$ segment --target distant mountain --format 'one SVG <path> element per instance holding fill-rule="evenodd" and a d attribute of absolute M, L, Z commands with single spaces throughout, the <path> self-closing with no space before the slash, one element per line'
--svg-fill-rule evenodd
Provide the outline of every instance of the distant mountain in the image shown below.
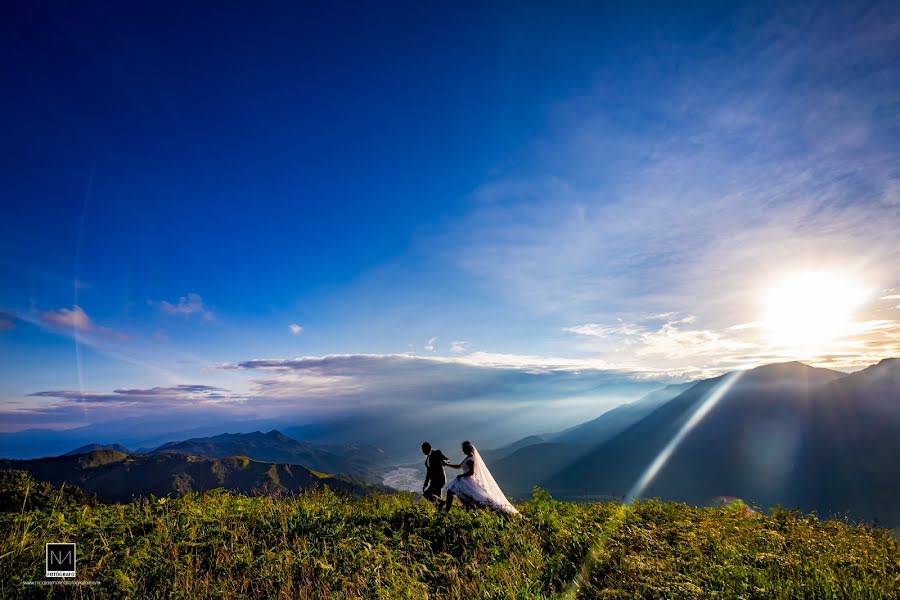
<path fill-rule="evenodd" d="M 595 446 L 623 431 L 696 383 L 690 382 L 682 384 L 673 384 L 651 392 L 636 401 L 618 406 L 591 420 L 557 433 L 526 437 L 509 446 L 484 454 L 491 467 L 492 473 L 504 490 L 515 496 L 528 496 L 535 485 L 573 463 Z"/>
<path fill-rule="evenodd" d="M 65 453 L 64 456 L 69 456 L 88 453 L 100 450 L 111 450 L 126 454 L 130 454 L 131 452 L 128 448 L 120 444 L 100 444 L 94 443 L 85 445 Z"/>
<path fill-rule="evenodd" d="M 543 480 L 567 467 L 590 450 L 590 446 L 578 444 L 567 444 L 547 442 L 525 446 L 498 461 L 485 460 L 489 465 L 493 476 L 504 491 L 514 497 L 529 497 L 534 486 L 543 484 Z"/>
<path fill-rule="evenodd" d="M 276 428 L 278 424 L 270 420 L 251 420 L 232 418 L 198 425 L 189 421 L 173 423 L 171 417 L 165 416 L 150 417 L 142 416 L 109 421 L 66 430 L 32 429 L 0 434 L 0 458 L 34 458 L 59 455 L 81 446 L 96 443 L 117 443 L 132 449 L 152 449 L 168 442 L 215 435 L 223 431 L 246 432 Z"/>
<path fill-rule="evenodd" d="M 481 452 L 486 460 L 496 461 L 505 458 L 518 450 L 533 445 L 546 443 L 546 440 L 541 436 L 535 435 L 531 435 L 499 448 L 486 450 Z"/>
<path fill-rule="evenodd" d="M 0 469 L 11 469 L 27 471 L 37 479 L 49 482 L 54 485 L 69 484 L 107 500 L 116 501 L 130 501 L 133 497 L 154 495 L 161 496 L 207 490 L 221 487 L 233 491 L 254 494 L 264 494 L 298 492 L 325 487 L 344 493 L 363 494 L 371 487 L 351 479 L 318 474 L 302 466 L 261 462 L 240 456 L 219 459 L 168 452 L 139 455 L 128 455 L 112 450 L 100 450 L 89 453 L 27 460 L 0 460 Z"/>
<path fill-rule="evenodd" d="M 736 496 L 768 504 L 794 499 L 783 487 L 790 482 L 789 469 L 794 460 L 797 436 L 813 391 L 844 375 L 827 369 L 816 369 L 798 363 L 762 366 L 743 373 L 729 391 L 683 441 L 644 494 L 702 503 L 716 496 Z M 623 432 L 601 444 L 543 483 L 558 495 L 575 498 L 581 495 L 624 496 L 705 399 L 727 380 L 725 375 L 699 382 Z M 770 465 L 759 464 L 764 455 L 772 459 Z"/>
<path fill-rule="evenodd" d="M 689 432 L 642 494 L 703 504 L 721 495 L 737 496 L 766 507 L 777 504 L 818 511 L 823 515 L 846 513 L 856 518 L 879 519 L 885 523 L 900 523 L 900 425 L 900 362 L 892 358 L 853 375 L 791 363 L 764 366 L 742 373 L 709 413 Z M 624 496 L 703 402 L 727 380 L 724 376 L 699 382 L 618 435 L 601 444 L 541 483 L 560 497 Z"/>
<path fill-rule="evenodd" d="M 548 441 L 564 444 L 598 444 L 609 439 L 634 424 L 657 408 L 693 386 L 696 382 L 669 385 L 649 393 L 637 401 L 621 405 L 604 413 L 597 418 L 578 425 L 548 437 Z"/>
<path fill-rule="evenodd" d="M 240 455 L 259 461 L 302 465 L 312 470 L 330 473 L 342 473 L 376 481 L 389 465 L 389 457 L 377 447 L 368 445 L 337 445 L 313 444 L 296 440 L 276 430 L 265 433 L 260 432 L 225 434 L 168 443 L 157 448 L 152 452 L 174 452 L 218 458 Z"/>

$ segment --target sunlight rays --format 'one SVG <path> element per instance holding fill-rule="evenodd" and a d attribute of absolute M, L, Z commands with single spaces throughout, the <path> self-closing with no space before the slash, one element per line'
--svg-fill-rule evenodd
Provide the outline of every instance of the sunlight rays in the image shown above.
<path fill-rule="evenodd" d="M 682 427 L 650 464 L 625 497 L 624 504 L 630 504 L 643 493 L 659 472 L 663 468 L 682 441 L 717 404 L 742 375 L 744 371 L 736 371 L 724 376 L 722 380 L 700 405 Z"/>
<path fill-rule="evenodd" d="M 634 501 L 640 497 L 662 469 L 687 435 L 705 418 L 741 377 L 745 371 L 735 371 L 724 376 L 721 381 L 707 396 L 694 411 L 690 417 L 648 466 L 633 486 L 604 527 L 601 538 L 591 549 L 581 567 L 568 589 L 565 598 L 575 599 L 595 564 L 602 559 L 607 541 L 623 526 Z"/>

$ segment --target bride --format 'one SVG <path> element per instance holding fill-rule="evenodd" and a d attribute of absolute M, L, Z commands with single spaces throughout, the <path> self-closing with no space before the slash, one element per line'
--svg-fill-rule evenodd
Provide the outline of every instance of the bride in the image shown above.
<path fill-rule="evenodd" d="M 510 515 L 519 514 L 515 507 L 511 504 L 498 486 L 474 445 L 467 441 L 461 445 L 466 457 L 460 464 L 447 466 L 464 470 L 447 488 L 445 506 L 445 510 L 449 513 L 454 496 L 458 496 L 461 502 L 467 506 L 473 505 L 492 509 Z"/>

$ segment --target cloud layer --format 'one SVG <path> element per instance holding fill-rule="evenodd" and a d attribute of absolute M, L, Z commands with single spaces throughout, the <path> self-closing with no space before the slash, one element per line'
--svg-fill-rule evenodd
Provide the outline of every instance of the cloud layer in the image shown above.
<path fill-rule="evenodd" d="M 113 404 L 124 405 L 154 403 L 169 406 L 176 404 L 190 404 L 217 403 L 234 400 L 238 398 L 225 389 L 212 386 L 197 384 L 183 384 L 171 387 L 156 387 L 148 389 L 117 389 L 109 393 L 69 390 L 43 391 L 30 394 L 31 397 L 49 398 L 58 399 L 61 403 L 92 404 Z"/>
<path fill-rule="evenodd" d="M 4 430 L 16 430 L 32 428 L 68 428 L 144 417 L 159 420 L 160 416 L 168 415 L 168 428 L 173 431 L 207 419 L 214 423 L 221 422 L 230 416 L 254 412 L 244 407 L 247 397 L 219 387 L 200 384 L 184 384 L 173 386 L 161 386 L 144 389 L 116 389 L 109 392 L 69 390 L 47 390 L 29 394 L 28 401 L 0 402 L 0 415 Z"/>
<path fill-rule="evenodd" d="M 473 354 L 455 358 L 405 355 L 332 355 L 295 358 L 255 359 L 219 366 L 224 373 L 248 375 L 247 391 L 240 394 L 212 385 L 163 386 L 144 389 L 116 389 L 110 392 L 63 390 L 33 392 L 25 405 L 5 405 L 2 412 L 5 425 L 17 428 L 50 423 L 86 424 L 170 414 L 179 428 L 201 425 L 214 428 L 216 423 L 232 423 L 241 414 L 247 422 L 266 419 L 280 424 L 329 427 L 329 440 L 374 441 L 388 445 L 406 445 L 412 432 L 421 431 L 432 436 L 469 436 L 490 444 L 506 442 L 526 432 L 560 429 L 591 418 L 623 402 L 634 400 L 660 384 L 650 381 L 636 381 L 628 374 L 603 370 L 587 362 L 502 355 Z"/>

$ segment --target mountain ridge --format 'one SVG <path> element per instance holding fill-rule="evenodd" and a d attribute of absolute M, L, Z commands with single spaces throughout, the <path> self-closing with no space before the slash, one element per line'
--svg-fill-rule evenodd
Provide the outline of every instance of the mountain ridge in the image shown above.
<path fill-rule="evenodd" d="M 315 471 L 339 473 L 376 480 L 386 467 L 389 457 L 377 447 L 369 445 L 342 445 L 314 444 L 297 440 L 286 435 L 278 430 L 274 429 L 266 433 L 259 431 L 247 433 L 225 433 L 208 437 L 194 438 L 163 444 L 148 453 L 173 452 L 222 458 L 237 455 L 247 456 L 255 460 L 293 464 L 298 464 Z"/>
<path fill-rule="evenodd" d="M 0 459 L 0 469 L 26 471 L 37 479 L 56 485 L 72 485 L 109 501 L 126 502 L 136 497 L 176 495 L 219 488 L 250 494 L 296 493 L 325 487 L 344 493 L 363 494 L 373 487 L 351 478 L 317 473 L 300 465 L 259 462 L 242 456 L 233 456 L 222 459 L 171 452 L 163 452 L 152 454 L 128 455 L 112 450 L 99 450 L 83 454 L 22 460 Z"/>
<path fill-rule="evenodd" d="M 94 451 L 103 450 L 114 450 L 126 454 L 130 454 L 133 452 L 123 445 L 114 443 L 112 444 L 105 444 L 93 443 L 84 445 L 64 453 L 63 455 L 73 455 L 89 453 Z"/>
<path fill-rule="evenodd" d="M 768 365 L 740 373 L 731 388 L 686 435 L 642 494 L 700 504 L 720 495 L 738 496 L 765 506 L 779 504 L 827 513 L 847 513 L 859 518 L 900 522 L 900 479 L 885 470 L 900 460 L 900 410 L 884 401 L 900 395 L 899 361 L 885 361 L 852 375 L 791 362 Z M 726 379 L 727 375 L 703 380 L 618 435 L 595 448 L 541 483 L 562 497 L 620 497 L 627 493 L 694 413 Z M 854 486 L 881 500 L 865 504 L 850 489 Z M 851 434 L 847 432 L 848 425 L 863 424 Z M 879 459 L 867 462 L 866 455 L 876 455 Z M 844 448 L 835 448 L 836 440 L 842 440 Z M 843 476 L 844 485 L 832 484 Z"/>

